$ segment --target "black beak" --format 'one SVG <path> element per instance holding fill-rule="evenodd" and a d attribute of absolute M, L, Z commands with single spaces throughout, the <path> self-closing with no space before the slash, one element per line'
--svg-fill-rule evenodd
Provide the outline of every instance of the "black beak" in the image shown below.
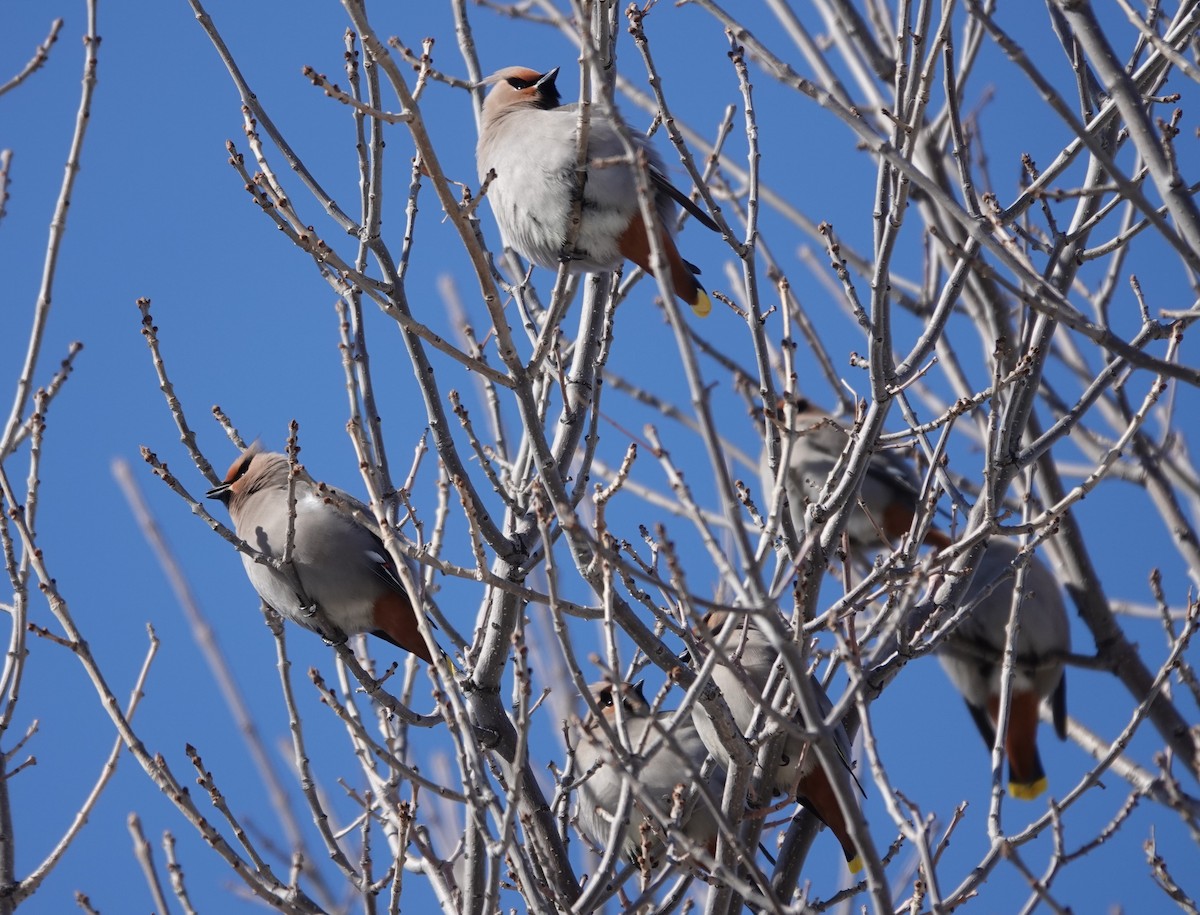
<path fill-rule="evenodd" d="M 232 496 L 231 483 L 223 483 L 205 492 L 206 498 L 216 500 L 227 506 Z"/>
<path fill-rule="evenodd" d="M 632 689 L 638 699 L 643 705 L 647 705 L 648 701 L 644 695 L 644 691 L 645 679 L 643 678 L 632 684 Z"/>
<path fill-rule="evenodd" d="M 534 105 L 544 110 L 553 110 L 561 105 L 561 97 L 555 83 L 560 68 L 555 67 L 539 77 L 532 86 Z"/>

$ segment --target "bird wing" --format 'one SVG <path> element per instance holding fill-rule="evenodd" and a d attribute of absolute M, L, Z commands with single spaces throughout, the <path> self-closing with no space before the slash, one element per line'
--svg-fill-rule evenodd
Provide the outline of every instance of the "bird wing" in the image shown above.
<path fill-rule="evenodd" d="M 1066 681 L 1065 671 L 1051 697 L 1051 706 L 1053 722 L 1057 736 L 1062 740 L 1066 740 L 1067 732 Z"/>
<path fill-rule="evenodd" d="M 634 132 L 632 136 L 633 141 L 646 152 L 650 163 L 649 174 L 653 191 L 674 201 L 703 225 L 713 231 L 720 232 L 719 227 L 704 210 L 670 182 L 665 176 L 661 158 L 646 137 Z M 610 118 L 599 112 L 591 118 L 592 131 L 589 137 L 589 156 L 603 158 L 622 154 L 624 148 L 616 127 Z M 555 108 L 555 112 L 568 112 L 574 117 L 577 111 L 577 102 Z M 668 213 L 662 213 L 662 206 L 660 202 L 660 216 L 665 219 Z"/>
<path fill-rule="evenodd" d="M 995 743 L 996 731 L 986 710 L 967 701 L 965 703 L 976 726 L 988 747 L 992 747 Z"/>
<path fill-rule="evenodd" d="M 867 475 L 877 480 L 914 501 L 920 494 L 920 482 L 912 465 L 905 459 L 893 451 L 885 450 L 876 450 L 868 464 Z"/>
<path fill-rule="evenodd" d="M 666 195 L 678 204 L 704 226 L 715 232 L 721 231 L 716 223 L 710 218 L 708 214 L 685 194 L 677 188 L 660 172 L 652 168 L 650 172 L 651 182 L 654 189 Z"/>
<path fill-rule="evenodd" d="M 394 589 L 408 594 L 398 575 L 398 571 L 392 558 L 379 540 L 378 549 L 367 549 L 365 554 L 374 574 Z"/>
<path fill-rule="evenodd" d="M 342 513 L 343 521 L 355 531 L 364 557 L 372 572 L 395 590 L 407 595 L 407 591 L 400 578 L 395 564 L 384 544 L 374 515 L 367 504 L 345 491 L 327 484 L 320 484 L 314 487 L 314 494 L 323 498 Z"/>

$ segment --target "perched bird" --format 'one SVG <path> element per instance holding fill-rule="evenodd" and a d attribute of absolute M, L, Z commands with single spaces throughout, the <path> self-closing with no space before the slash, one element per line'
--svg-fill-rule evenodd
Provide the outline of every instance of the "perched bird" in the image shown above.
<path fill-rule="evenodd" d="M 632 795 L 629 818 L 621 838 L 623 856 L 640 863 L 648 850 L 651 865 L 665 847 L 663 821 L 659 817 L 670 817 L 674 805 L 673 796 L 678 786 L 688 787 L 709 754 L 691 722 L 680 721 L 668 732 L 674 745 L 653 728 L 656 722 L 666 726 L 674 713 L 669 711 L 653 712 L 638 685 L 601 682 L 589 686 L 594 701 L 613 731 L 617 733 L 617 704 L 619 700 L 631 759 L 627 764 L 616 760 L 607 736 L 592 714 L 576 724 L 575 763 L 578 776 L 578 823 L 583 832 L 598 846 L 606 847 L 624 784 L 621 769 L 628 767 L 637 783 L 654 800 L 658 812 L 651 812 L 636 793 Z M 680 822 L 687 837 L 713 854 L 718 827 L 712 810 L 700 799 L 695 789 L 687 793 Z M 724 773 L 714 772 L 708 783 L 719 801 Z"/>
<path fill-rule="evenodd" d="M 277 612 L 333 642 L 339 634 L 323 631 L 313 611 L 316 606 L 344 635 L 369 632 L 430 662 L 433 655 L 420 633 L 414 607 L 378 534 L 338 505 L 366 511 L 363 505 L 342 491 L 318 484 L 302 470 L 294 484 L 295 512 L 291 568 L 295 579 L 243 552 L 242 559 L 248 577 L 261 598 Z M 241 454 L 227 471 L 225 482 L 206 493 L 227 506 L 238 536 L 252 548 L 279 561 L 285 553 L 289 521 L 288 492 L 289 460 L 282 454 L 262 451 L 256 443 Z"/>
<path fill-rule="evenodd" d="M 1030 801 L 1046 790 L 1047 780 L 1037 748 L 1038 710 L 1040 701 L 1049 698 L 1055 730 L 1061 740 L 1066 736 L 1066 685 L 1062 655 L 1070 649 L 1069 622 L 1058 585 L 1051 571 L 1036 557 L 1030 557 L 1026 571 L 1015 648 L 1015 663 L 1004 746 L 1009 764 L 1009 795 Z M 1017 546 L 1007 539 L 993 539 L 988 543 L 963 600 L 969 610 L 937 653 L 941 664 L 965 700 L 974 721 L 989 749 L 995 742 L 1006 631 L 1013 603 Z"/>
<path fill-rule="evenodd" d="M 861 550 L 880 549 L 908 533 L 918 507 L 921 485 L 911 464 L 894 451 L 879 450 L 872 455 L 858 495 L 858 504 L 849 517 L 846 528 L 851 544 Z M 781 422 L 781 436 L 791 436 L 791 444 L 785 486 L 790 516 L 797 535 L 804 536 L 806 506 L 816 501 L 849 443 L 848 431 L 832 417 L 803 398 L 797 398 L 794 423 L 789 428 L 783 424 L 785 413 L 781 406 L 778 412 Z M 760 474 L 765 493 L 773 492 L 775 481 L 765 448 L 760 463 Z M 944 532 L 930 526 L 923 541 L 939 550 L 952 542 Z"/>
<path fill-rule="evenodd" d="M 579 229 L 573 250 L 567 251 L 568 224 L 579 192 L 576 181 L 578 134 L 577 105 L 560 106 L 560 95 L 555 83 L 558 67 L 543 74 L 523 67 L 508 67 L 486 80 L 494 85 L 485 99 L 476 156 L 480 181 L 495 173 L 486 193 L 506 243 L 538 266 L 556 270 L 565 255 L 572 273 L 614 271 L 626 258 L 653 275 L 650 238 L 639 207 L 634 173 L 615 123 L 601 112 L 590 116 L 587 143 L 587 171 L 582 194 Z M 643 138 L 635 135 L 632 142 L 647 155 L 657 218 L 655 228 L 675 294 L 703 318 L 711 309 L 711 300 L 694 276 L 700 270 L 680 257 L 670 230 L 674 200 L 710 229 L 718 230 L 710 218 L 664 177 L 663 162 Z"/>
<path fill-rule="evenodd" d="M 737 619 L 723 611 L 716 611 L 706 616 L 702 640 L 720 649 L 731 663 L 717 663 L 712 672 L 712 681 L 719 688 L 739 729 L 745 734 L 751 726 L 780 655 L 747 613 Z M 797 798 L 826 824 L 838 839 L 851 872 L 856 874 L 863 866 L 828 776 L 808 741 L 789 733 L 784 736 L 773 768 L 764 774 L 764 787 L 773 793 Z M 729 755 L 705 709 L 698 703 L 693 710 L 693 720 L 700 737 L 715 760 L 725 768 L 730 764 Z M 851 745 L 845 730 L 839 724 L 833 735 L 838 754 L 850 772 Z M 832 711 L 832 705 L 818 681 L 809 676 L 823 716 Z M 794 719 L 803 728 L 803 717 L 797 712 Z M 767 720 L 759 715 L 760 725 Z"/>

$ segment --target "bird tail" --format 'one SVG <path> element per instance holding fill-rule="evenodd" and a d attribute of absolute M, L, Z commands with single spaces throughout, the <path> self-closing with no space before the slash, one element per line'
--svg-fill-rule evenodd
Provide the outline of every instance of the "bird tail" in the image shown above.
<path fill-rule="evenodd" d="M 375 602 L 373 609 L 375 628 L 373 634 L 417 656 L 428 663 L 432 663 L 432 654 L 427 643 L 421 634 L 412 603 L 406 594 L 394 591 L 388 591 Z"/>
<path fill-rule="evenodd" d="M 1048 783 L 1037 747 L 1038 712 L 1039 698 L 1035 692 L 1029 691 L 1018 693 L 1014 692 L 1011 698 L 1005 748 L 1009 763 L 1009 794 L 1016 799 L 1033 800 L 1047 790 Z"/>
<path fill-rule="evenodd" d="M 848 830 L 846 820 L 827 776 L 822 766 L 818 764 L 810 772 L 800 779 L 797 788 L 797 799 L 815 814 L 834 834 L 841 846 L 850 872 L 856 875 L 862 868 L 862 861 Z"/>
<path fill-rule="evenodd" d="M 882 513 L 881 526 L 888 539 L 894 542 L 898 540 L 910 530 L 916 514 L 913 507 L 901 501 L 896 501 L 885 507 Z M 938 550 L 944 549 L 954 542 L 945 532 L 934 526 L 930 526 L 924 537 L 924 544 Z"/>
<path fill-rule="evenodd" d="M 690 306 L 697 317 L 706 317 L 711 311 L 711 301 L 705 289 L 695 278 L 696 268 L 682 258 L 670 233 L 660 226 L 659 239 L 668 265 L 672 285 L 677 296 Z M 622 255 L 652 275 L 654 271 L 651 267 L 651 248 L 644 221 L 640 216 L 635 216 L 619 241 L 619 249 Z"/>

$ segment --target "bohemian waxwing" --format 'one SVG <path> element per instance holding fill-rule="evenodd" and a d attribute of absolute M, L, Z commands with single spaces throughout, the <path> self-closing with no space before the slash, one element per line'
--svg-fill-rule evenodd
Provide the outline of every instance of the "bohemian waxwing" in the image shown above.
<path fill-rule="evenodd" d="M 367 631 L 430 662 L 431 652 L 420 633 L 412 602 L 401 582 L 394 563 L 376 532 L 352 517 L 344 508 L 366 512 L 365 507 L 346 493 L 317 483 L 302 470 L 294 483 L 295 511 L 291 568 L 304 594 L 298 594 L 292 578 L 244 553 L 242 560 L 250 581 L 262 599 L 277 612 L 332 641 L 338 634 L 322 631 L 311 608 L 318 606 L 326 618 L 346 636 Z M 288 525 L 288 459 L 282 454 L 263 451 L 255 443 L 234 461 L 223 482 L 206 495 L 227 505 L 238 536 L 253 549 L 277 560 L 285 553 Z"/>
<path fill-rule="evenodd" d="M 729 662 L 719 661 L 713 668 L 711 678 L 720 691 L 738 728 L 745 734 L 750 728 L 780 655 L 747 613 L 738 618 L 724 611 L 715 611 L 705 618 L 701 641 L 718 648 Z M 857 873 L 863 865 L 846 826 L 846 821 L 826 772 L 808 741 L 789 732 L 783 738 L 774 767 L 764 774 L 764 788 L 774 794 L 796 797 L 828 826 L 840 843 L 851 873 Z M 729 768 L 729 755 L 705 709 L 698 703 L 693 710 L 693 722 L 708 751 L 722 767 Z M 849 772 L 852 749 L 844 728 L 839 724 L 832 735 L 838 754 Z M 833 707 L 819 682 L 809 675 L 822 715 L 827 715 Z M 794 719 L 803 728 L 803 716 L 797 712 Z M 767 719 L 759 715 L 759 727 L 765 726 Z"/>
<path fill-rule="evenodd" d="M 1007 734 L 1004 745 L 1009 763 L 1009 793 L 1015 798 L 1032 800 L 1046 790 L 1047 781 L 1037 748 L 1038 710 L 1040 701 L 1049 697 L 1055 730 L 1061 740 L 1066 736 L 1066 684 L 1062 657 L 1070 648 L 1069 622 L 1058 585 L 1051 571 L 1035 556 L 1030 556 L 1025 575 L 1016 642 Z M 1006 630 L 1013 602 L 1018 547 L 1007 539 L 990 540 L 962 601 L 970 609 L 937 653 L 941 664 L 966 702 L 972 717 L 989 749 L 995 741 Z"/>
<path fill-rule="evenodd" d="M 578 779 L 578 826 L 598 847 L 606 848 L 625 782 L 621 772 L 628 768 L 636 782 L 629 809 L 629 817 L 621 838 L 623 856 L 640 863 L 648 849 L 652 866 L 666 845 L 664 825 L 671 817 L 677 785 L 688 789 L 709 754 L 691 722 L 680 720 L 669 732 L 669 742 L 660 728 L 668 724 L 675 712 L 651 710 L 638 684 L 615 684 L 605 681 L 589 686 L 592 697 L 613 732 L 619 735 L 616 704 L 619 700 L 629 756 L 627 761 L 616 760 L 611 742 L 592 714 L 574 724 L 575 766 Z M 697 790 L 689 790 L 685 798 L 680 823 L 689 839 L 712 854 L 716 846 L 717 826 L 712 809 L 700 799 Z M 724 775 L 714 770 L 707 783 L 718 802 Z M 651 798 L 658 809 L 651 812 L 641 798 Z"/>
<path fill-rule="evenodd" d="M 912 465 L 894 451 L 880 449 L 872 455 L 858 495 L 859 504 L 850 515 L 846 527 L 850 543 L 858 549 L 869 550 L 886 547 L 909 531 L 918 506 L 921 486 Z M 790 430 L 784 425 L 785 410 L 779 409 L 781 436 L 792 436 L 785 488 L 793 526 L 798 536 L 804 536 L 806 507 L 817 499 L 849 443 L 849 433 L 835 419 L 803 398 L 796 398 L 795 418 Z M 760 464 L 760 474 L 764 491 L 769 494 L 774 490 L 775 480 L 764 448 Z M 950 545 L 950 537 L 931 526 L 923 541 L 938 549 Z"/>
<path fill-rule="evenodd" d="M 573 202 L 576 197 L 577 105 L 562 106 L 555 83 L 558 67 L 543 74 L 521 67 L 508 67 L 485 81 L 494 84 L 485 100 L 476 155 L 480 181 L 495 172 L 486 193 L 506 243 L 538 266 L 556 270 L 567 253 L 571 272 L 601 272 L 615 270 L 627 258 L 651 274 L 651 246 L 637 198 L 635 176 L 615 124 L 600 112 L 589 119 L 586 177 L 576 243 L 572 252 L 564 252 Z M 662 161 L 642 137 L 634 135 L 633 142 L 649 157 L 649 174 L 658 220 L 655 226 L 675 294 L 702 317 L 711 311 L 710 298 L 695 278 L 698 269 L 681 258 L 671 234 L 672 200 L 682 205 L 707 227 L 718 230 L 712 220 L 664 177 Z"/>

